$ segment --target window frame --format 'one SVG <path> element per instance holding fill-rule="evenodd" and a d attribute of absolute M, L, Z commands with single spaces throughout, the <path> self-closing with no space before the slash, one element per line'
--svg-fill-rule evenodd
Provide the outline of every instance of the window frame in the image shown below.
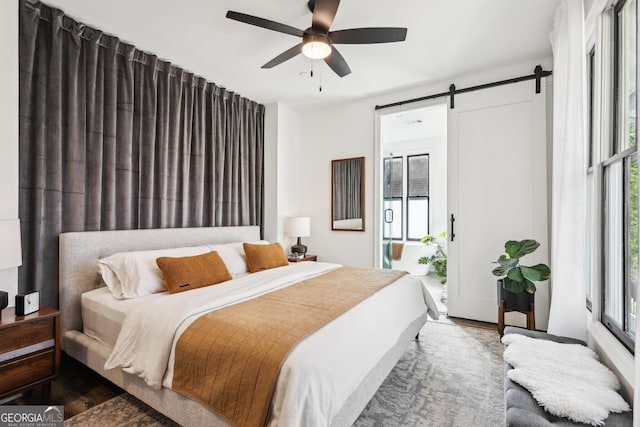
<path fill-rule="evenodd" d="M 587 158 L 587 171 L 591 172 L 593 169 L 595 157 L 594 153 L 595 147 L 595 70 L 595 44 L 590 50 L 587 57 L 588 59 L 587 65 L 588 79 L 588 104 L 589 102 L 588 117 Z"/>
<path fill-rule="evenodd" d="M 603 213 L 602 230 L 602 249 L 605 254 L 608 252 L 607 243 L 608 245 L 608 207 L 607 203 L 610 197 L 606 180 L 607 175 L 606 171 L 608 166 L 621 162 L 622 176 L 622 206 L 619 213 L 623 216 L 622 227 L 623 231 L 622 235 L 622 273 L 623 273 L 621 290 L 622 292 L 622 328 L 618 326 L 618 322 L 606 313 L 606 295 L 608 279 L 607 278 L 609 270 L 607 263 L 608 259 L 606 255 L 602 257 L 601 298 L 601 323 L 634 355 L 635 340 L 630 337 L 625 330 L 627 326 L 627 312 L 628 308 L 627 299 L 628 295 L 627 290 L 627 285 L 629 278 L 629 272 L 628 263 L 629 255 L 626 251 L 629 237 L 624 231 L 627 229 L 629 216 L 626 190 L 625 186 L 628 178 L 627 165 L 627 159 L 631 159 L 635 155 L 637 155 L 637 147 L 631 147 L 621 152 L 602 162 L 603 168 L 603 175 L 602 173 L 604 195 L 601 208 Z"/>
<path fill-rule="evenodd" d="M 621 42 L 619 13 L 624 7 L 628 0 L 618 0 L 614 6 L 613 25 L 613 103 L 612 107 L 613 113 L 613 128 L 612 153 L 616 154 L 620 152 L 619 125 L 620 93 L 620 48 Z M 637 16 L 637 1 L 636 4 L 636 31 L 638 27 Z M 637 38 L 636 40 L 636 48 L 637 46 Z"/>
<path fill-rule="evenodd" d="M 400 160 L 400 164 L 402 168 L 401 181 L 401 187 L 402 187 L 400 196 L 394 196 L 393 188 L 393 184 L 391 182 L 391 197 L 385 197 L 383 189 L 383 211 L 385 208 L 385 203 L 389 201 L 395 201 L 400 200 L 400 214 L 399 216 L 401 221 L 404 221 L 404 156 L 391 156 L 393 157 L 383 159 L 383 170 L 386 168 L 385 163 L 388 161 Z M 392 230 L 392 236 L 386 236 L 384 226 L 383 229 L 383 239 L 390 239 L 394 241 L 404 241 L 404 224 L 401 224 L 399 228 L 400 230 L 400 237 L 393 237 L 393 227 Z M 393 173 L 390 178 L 393 182 Z M 393 208 L 392 213 L 393 215 Z"/>
<path fill-rule="evenodd" d="M 427 152 L 424 153 L 407 155 L 403 156 L 405 160 L 407 174 L 406 175 L 406 191 L 403 195 L 405 200 L 403 204 L 406 208 L 405 229 L 406 241 L 420 241 L 423 236 L 416 238 L 409 237 L 409 216 L 410 212 L 409 205 L 409 200 L 427 200 L 427 234 L 430 234 L 430 218 L 431 214 L 430 193 L 430 154 Z M 409 196 L 409 184 L 411 180 L 410 176 L 409 159 L 415 157 L 426 157 L 427 161 L 427 196 Z"/>
<path fill-rule="evenodd" d="M 594 165 L 596 141 L 595 130 L 596 110 L 595 101 L 596 47 L 594 43 L 588 52 L 587 59 L 588 87 L 588 103 L 589 107 L 588 112 L 587 159 L 586 169 L 587 201 L 588 203 L 586 207 L 587 212 L 586 231 L 587 244 L 585 248 L 587 259 L 591 259 L 593 248 L 597 244 L 597 240 L 594 235 L 593 231 L 595 227 L 594 221 L 595 215 L 592 208 L 593 204 L 595 181 L 596 178 Z M 594 276 L 591 270 L 590 263 L 586 263 L 588 271 L 585 272 L 587 279 L 585 293 L 585 302 L 588 310 L 592 312 L 593 306 L 593 289 Z"/>
<path fill-rule="evenodd" d="M 604 256 L 601 257 L 600 292 L 600 321 L 633 356 L 635 348 L 635 336 L 630 336 L 629 320 L 630 298 L 628 290 L 630 275 L 630 259 L 631 255 L 629 230 L 630 170 L 630 162 L 638 159 L 638 153 L 637 140 L 635 145 L 624 149 L 621 139 L 622 135 L 627 130 L 620 129 L 627 123 L 619 115 L 622 109 L 621 82 L 621 43 L 622 37 L 620 33 L 621 25 L 620 12 L 629 0 L 619 0 L 613 7 L 613 27 L 612 42 L 613 56 L 612 71 L 611 118 L 612 118 L 610 135 L 612 139 L 607 146 L 608 158 L 601 161 L 602 173 L 600 177 L 603 195 L 600 205 L 600 225 L 601 235 L 599 247 Z M 609 247 L 610 207 L 609 202 L 612 198 L 609 193 L 610 189 L 607 180 L 609 166 L 621 162 L 621 188 L 617 189 L 622 205 L 615 209 L 615 213 L 622 216 L 622 224 L 621 249 L 622 259 L 609 262 Z M 608 264 L 615 263 L 621 263 L 622 273 L 621 290 L 614 289 L 614 293 L 622 292 L 622 300 L 621 325 L 611 316 L 606 313 L 607 306 L 608 276 Z M 638 25 L 636 0 L 636 31 Z M 636 107 L 636 135 L 637 139 L 637 106 Z M 636 67 L 636 81 L 638 71 Z"/>

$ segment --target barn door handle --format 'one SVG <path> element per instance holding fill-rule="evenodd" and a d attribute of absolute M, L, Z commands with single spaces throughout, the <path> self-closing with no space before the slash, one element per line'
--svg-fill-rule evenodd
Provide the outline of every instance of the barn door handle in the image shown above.
<path fill-rule="evenodd" d="M 384 214 L 385 212 L 385 223 L 392 223 L 393 221 L 393 209 L 385 209 Z"/>
<path fill-rule="evenodd" d="M 450 219 L 451 238 L 452 243 L 453 242 L 455 238 L 455 234 L 454 229 L 455 218 L 453 214 L 451 214 Z"/>

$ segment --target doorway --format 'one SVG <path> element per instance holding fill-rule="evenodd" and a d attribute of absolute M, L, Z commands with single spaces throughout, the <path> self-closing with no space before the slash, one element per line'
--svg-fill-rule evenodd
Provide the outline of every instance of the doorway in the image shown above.
<path fill-rule="evenodd" d="M 432 103 L 425 105 L 405 106 L 402 110 L 387 112 L 379 116 L 379 139 L 382 161 L 380 172 L 382 183 L 376 202 L 382 207 L 381 231 L 378 243 L 382 254 L 381 267 L 404 270 L 420 278 L 439 306 L 441 312 L 446 313 L 446 275 L 440 278 L 432 262 L 435 254 L 446 254 L 447 204 L 447 103 Z"/>
<path fill-rule="evenodd" d="M 393 169 L 394 146 L 388 149 L 392 172 L 384 174 L 383 146 L 393 141 L 389 134 L 394 117 L 407 126 L 414 124 L 408 112 L 438 105 L 445 108 L 445 141 L 446 195 L 442 204 L 445 211 L 443 228 L 447 229 L 446 242 L 447 266 L 446 312 L 449 316 L 494 323 L 497 315 L 496 284 L 492 263 L 504 252 L 505 241 L 512 240 L 534 239 L 542 244 L 530 262 L 546 262 L 548 251 L 547 217 L 547 165 L 546 98 L 544 72 L 539 65 L 533 75 L 456 90 L 452 84 L 455 93 L 443 93 L 376 108 L 375 179 L 374 221 L 378 226 L 375 231 L 374 258 L 377 266 L 382 267 L 385 243 L 392 244 L 401 240 L 390 235 L 385 242 L 384 228 L 392 229 L 395 209 L 389 205 L 394 199 L 383 191 L 385 185 L 390 186 Z M 536 291 L 535 323 L 546 327 L 548 316 L 549 288 L 544 284 Z M 431 217 L 428 222 L 430 235 L 436 234 L 438 228 Z M 417 104 L 447 97 L 447 104 Z M 429 198 L 433 199 L 434 186 L 431 182 Z M 406 222 L 404 210 L 399 216 Z M 440 164 L 430 158 L 430 165 Z M 408 144 L 413 138 L 403 138 Z M 404 231 L 407 225 L 403 223 L 400 227 Z M 406 255 L 409 261 L 415 257 Z"/>

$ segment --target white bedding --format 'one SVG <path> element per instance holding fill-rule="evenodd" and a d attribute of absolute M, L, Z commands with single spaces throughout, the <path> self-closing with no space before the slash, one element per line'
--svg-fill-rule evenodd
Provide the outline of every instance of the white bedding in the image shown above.
<path fill-rule="evenodd" d="M 306 339 L 293 349 L 283 364 L 274 396 L 270 426 L 291 425 L 328 425 L 346 399 L 362 381 L 365 375 L 396 342 L 398 336 L 409 324 L 428 311 L 431 317 L 437 318 L 437 307 L 418 278 L 407 275 L 381 290 Z M 181 332 L 202 313 L 249 299 L 340 267 L 336 264 L 306 262 L 255 273 L 213 286 L 170 295 L 163 293 L 133 300 L 137 305 L 129 307 L 113 351 L 105 366 L 105 370 L 120 367 L 126 372 L 141 376 L 152 388 L 171 387 L 173 369 L 173 350 Z"/>
<path fill-rule="evenodd" d="M 137 299 L 122 300 L 118 300 L 114 298 L 110 290 L 106 287 L 101 287 L 85 293 L 81 294 L 81 311 L 83 326 L 83 332 L 90 337 L 108 345 L 112 348 L 115 344 L 125 318 L 128 311 L 133 310 L 139 303 Z M 152 298 L 156 295 L 141 298 Z"/>

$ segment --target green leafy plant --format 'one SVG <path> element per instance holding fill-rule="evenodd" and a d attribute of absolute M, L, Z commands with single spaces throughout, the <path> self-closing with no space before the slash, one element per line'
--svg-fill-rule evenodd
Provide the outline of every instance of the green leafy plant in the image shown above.
<path fill-rule="evenodd" d="M 433 265 L 436 274 L 440 279 L 441 284 L 445 284 L 447 280 L 447 255 L 437 239 L 437 238 L 430 234 L 428 234 L 421 239 L 421 242 L 429 245 L 434 244 L 438 246 L 435 253 L 429 257 L 423 256 L 418 259 L 418 264 L 429 264 Z M 446 231 L 442 231 L 438 237 L 441 238 L 446 237 Z"/>
<path fill-rule="evenodd" d="M 550 268 L 545 264 L 539 264 L 532 266 L 528 266 L 520 265 L 520 258 L 535 251 L 540 245 L 536 240 L 528 240 L 516 241 L 510 240 L 505 243 L 505 250 L 506 254 L 501 255 L 495 263 L 500 265 L 491 272 L 496 276 L 503 277 L 503 288 L 514 293 L 528 292 L 532 294 L 536 291 L 535 281 L 543 281 L 548 279 L 550 275 Z"/>

